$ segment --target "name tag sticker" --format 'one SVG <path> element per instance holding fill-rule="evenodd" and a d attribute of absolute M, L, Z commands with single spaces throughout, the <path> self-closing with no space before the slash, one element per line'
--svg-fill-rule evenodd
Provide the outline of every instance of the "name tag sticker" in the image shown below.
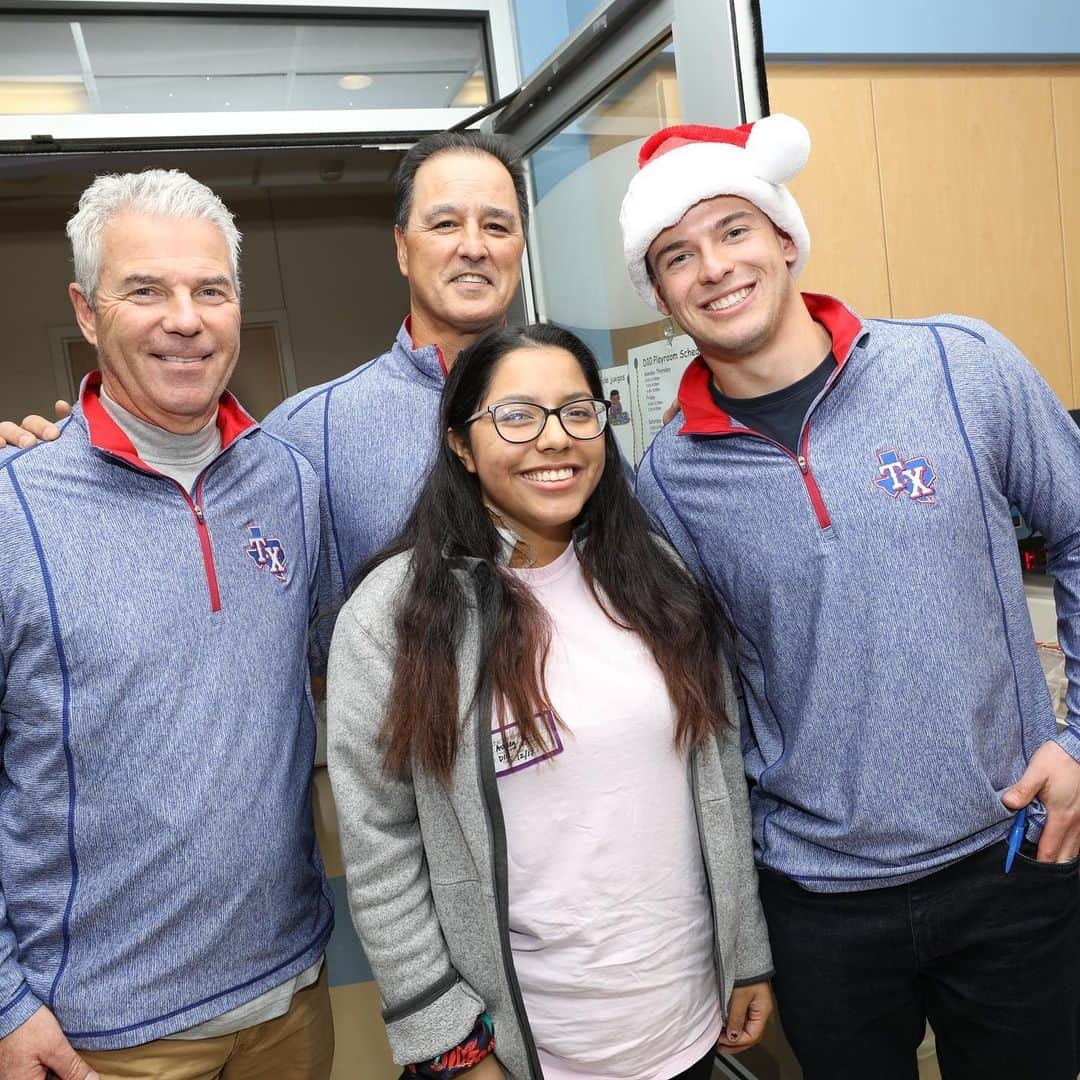
<path fill-rule="evenodd" d="M 552 710 L 546 710 L 537 716 L 540 721 L 539 746 L 533 748 L 522 737 L 518 723 L 514 721 L 493 729 L 491 734 L 496 776 L 499 777 L 520 771 L 563 752 L 564 747 L 558 730 L 557 719 Z"/>

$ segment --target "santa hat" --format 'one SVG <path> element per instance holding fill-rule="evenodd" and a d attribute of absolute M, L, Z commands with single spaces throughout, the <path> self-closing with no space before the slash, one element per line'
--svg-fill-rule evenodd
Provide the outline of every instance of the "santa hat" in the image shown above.
<path fill-rule="evenodd" d="M 640 171 L 632 178 L 619 215 L 624 237 L 624 255 L 632 283 L 643 300 L 655 308 L 656 302 L 646 269 L 645 255 L 653 240 L 699 202 L 722 195 L 741 196 L 758 207 L 793 241 L 797 256 L 790 270 L 797 275 L 805 264 L 810 248 L 810 236 L 798 205 L 783 184 L 797 175 L 806 163 L 811 141 L 805 125 L 790 116 L 778 114 L 732 129 L 693 125 L 673 126 L 657 132 L 644 143 L 638 158 Z"/>

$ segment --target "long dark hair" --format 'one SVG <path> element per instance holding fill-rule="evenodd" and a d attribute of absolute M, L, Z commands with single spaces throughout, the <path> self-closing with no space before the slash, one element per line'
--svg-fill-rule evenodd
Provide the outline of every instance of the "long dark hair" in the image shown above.
<path fill-rule="evenodd" d="M 479 682 L 469 693 L 492 692 L 518 724 L 523 738 L 533 747 L 541 745 L 539 714 L 549 707 L 543 672 L 550 639 L 550 621 L 530 590 L 505 567 L 504 544 L 484 504 L 477 476 L 467 471 L 444 437 L 451 430 L 467 440 L 466 419 L 480 407 L 499 361 L 510 352 L 527 347 L 557 347 L 574 355 L 595 398 L 604 397 L 596 359 L 576 336 L 556 326 L 536 325 L 490 331 L 465 350 L 454 363 L 444 387 L 440 415 L 441 439 L 435 463 L 400 537 L 361 568 L 358 579 L 395 554 L 411 551 L 411 577 L 395 614 L 397 652 L 387 714 L 381 734 L 387 772 L 400 774 L 412 767 L 448 779 L 458 750 L 461 689 L 457 659 L 471 610 L 477 607 L 482 624 L 490 629 L 480 645 Z M 625 465 L 610 427 L 605 433 L 605 461 L 601 478 L 574 526 L 584 578 L 611 621 L 638 634 L 650 650 L 663 675 L 678 717 L 673 739 L 679 749 L 697 744 L 725 726 L 718 618 L 707 594 L 659 541 L 629 486 Z M 474 585 L 463 588 L 463 573 Z"/>

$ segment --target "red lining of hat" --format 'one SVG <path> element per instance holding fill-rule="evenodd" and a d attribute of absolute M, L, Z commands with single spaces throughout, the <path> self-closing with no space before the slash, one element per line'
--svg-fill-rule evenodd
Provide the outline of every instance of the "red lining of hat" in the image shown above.
<path fill-rule="evenodd" d="M 732 129 L 727 129 L 703 125 L 677 125 L 660 130 L 648 138 L 639 152 L 638 161 L 639 167 L 643 167 L 651 161 L 671 151 L 692 143 L 708 142 L 730 144 L 744 149 L 754 123 L 748 123 Z"/>

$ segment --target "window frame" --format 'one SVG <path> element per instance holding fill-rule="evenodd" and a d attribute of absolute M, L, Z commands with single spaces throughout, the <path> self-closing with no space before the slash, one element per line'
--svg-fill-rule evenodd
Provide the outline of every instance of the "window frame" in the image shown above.
<path fill-rule="evenodd" d="M 338 145 L 368 145 L 382 141 L 411 143 L 420 135 L 461 124 L 476 111 L 473 107 L 443 108 L 303 110 L 121 114 L 0 114 L 0 154 L 27 153 L 85 152 L 89 149 L 143 149 L 274 145 L 289 146 L 328 142 Z M 170 0 L 166 5 L 145 0 L 11 0 L 0 5 L 0 15 L 52 16 L 69 21 L 81 15 L 147 15 L 227 15 L 235 19 L 290 16 L 315 21 L 325 18 L 401 18 L 456 20 L 480 24 L 483 34 L 493 102 L 517 86 L 519 77 L 511 0 L 422 0 L 403 9 L 400 0 L 321 0 L 315 5 L 289 0 Z"/>

